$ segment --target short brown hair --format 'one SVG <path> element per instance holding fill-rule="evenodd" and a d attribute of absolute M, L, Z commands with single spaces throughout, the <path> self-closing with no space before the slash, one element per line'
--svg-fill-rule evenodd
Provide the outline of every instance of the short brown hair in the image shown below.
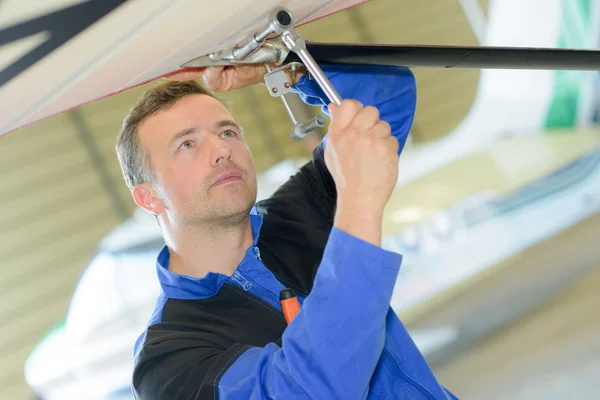
<path fill-rule="evenodd" d="M 147 118 L 161 111 L 168 109 L 181 99 L 187 96 L 200 94 L 209 96 L 218 100 L 230 109 L 228 104 L 213 93 L 194 81 L 179 82 L 175 81 L 167 81 L 147 91 L 124 118 L 120 132 L 117 138 L 116 150 L 125 181 L 131 191 L 139 183 L 150 182 L 154 179 L 154 173 L 150 165 L 148 150 L 141 145 L 138 134 L 139 125 Z"/>

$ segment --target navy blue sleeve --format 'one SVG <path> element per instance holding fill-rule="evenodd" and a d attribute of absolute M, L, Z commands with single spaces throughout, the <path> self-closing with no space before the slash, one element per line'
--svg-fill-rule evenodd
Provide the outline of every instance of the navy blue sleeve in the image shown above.
<path fill-rule="evenodd" d="M 370 381 L 383 349 L 385 338 L 385 322 L 394 286 L 401 262 L 401 256 L 365 242 L 333 227 L 311 294 L 306 299 L 301 310 L 284 332 L 281 348 L 272 343 L 262 348 L 256 347 L 245 350 L 220 378 L 219 387 L 219 399 L 263 399 L 267 398 L 286 399 L 308 398 L 319 399 L 361 399 L 367 397 Z"/>

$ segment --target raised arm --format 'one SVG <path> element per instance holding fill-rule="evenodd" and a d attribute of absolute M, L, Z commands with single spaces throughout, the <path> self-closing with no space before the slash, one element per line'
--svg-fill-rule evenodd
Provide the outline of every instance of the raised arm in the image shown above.
<path fill-rule="evenodd" d="M 378 110 L 373 107 L 362 107 L 358 101 L 346 100 L 338 107 L 332 107 L 332 122 L 326 144 L 325 159 L 338 193 L 334 225 L 316 276 L 312 292 L 306 299 L 302 310 L 287 328 L 283 336 L 281 348 L 274 345 L 246 350 L 225 372 L 219 384 L 219 393 L 224 398 L 241 398 L 244 393 L 253 393 L 255 398 L 318 398 L 358 399 L 366 397 L 371 379 L 384 346 L 386 317 L 402 256 L 380 249 L 383 210 L 397 181 L 398 141 L 390 135 L 389 123 L 380 120 Z"/>
<path fill-rule="evenodd" d="M 373 106 L 378 110 L 381 119 L 390 125 L 392 136 L 398 141 L 398 155 L 402 152 L 413 122 L 416 105 L 416 86 L 414 76 L 409 69 L 400 67 L 376 66 L 346 66 L 322 65 L 323 70 L 343 98 L 357 100 L 365 106 Z M 327 134 L 322 143 L 313 150 L 312 160 L 301 168 L 298 173 L 282 186 L 273 196 L 277 201 L 271 203 L 275 213 L 280 213 L 285 219 L 294 208 L 303 207 L 312 210 L 311 218 L 326 222 L 332 227 L 337 196 L 336 189 L 324 159 Z M 330 114 L 327 98 L 316 82 L 306 75 L 295 85 L 294 89 L 306 103 L 316 106 L 320 106 L 325 113 Z"/>
<path fill-rule="evenodd" d="M 391 128 L 391 135 L 399 141 L 398 155 L 401 153 L 413 123 L 416 106 L 416 83 L 412 71 L 408 68 L 392 66 L 332 65 L 321 65 L 324 72 L 343 99 L 356 99 L 365 106 L 374 106 L 379 110 L 381 120 L 388 122 Z M 315 81 L 305 74 L 293 88 L 294 92 L 298 93 L 305 103 L 316 106 L 320 106 L 323 112 L 330 115 L 328 107 L 329 102 L 326 96 Z"/>

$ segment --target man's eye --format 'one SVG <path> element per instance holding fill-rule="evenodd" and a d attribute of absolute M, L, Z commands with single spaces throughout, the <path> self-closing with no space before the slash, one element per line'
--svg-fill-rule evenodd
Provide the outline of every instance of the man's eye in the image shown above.
<path fill-rule="evenodd" d="M 193 145 L 191 141 L 187 141 L 183 142 L 180 146 L 180 149 L 186 149 L 192 147 L 192 145 Z"/>
<path fill-rule="evenodd" d="M 223 137 L 236 137 L 237 135 L 237 133 L 235 131 L 231 130 L 225 130 L 222 134 Z"/>

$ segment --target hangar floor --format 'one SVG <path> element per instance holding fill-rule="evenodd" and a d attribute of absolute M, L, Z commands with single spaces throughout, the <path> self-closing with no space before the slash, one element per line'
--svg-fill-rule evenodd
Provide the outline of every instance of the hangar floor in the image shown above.
<path fill-rule="evenodd" d="M 419 320 L 419 326 L 443 322 L 444 314 L 471 316 L 471 326 L 486 324 L 474 310 L 472 304 L 480 304 L 478 310 L 487 310 L 487 319 L 499 309 L 487 300 L 496 297 L 501 298 L 506 308 L 522 313 L 519 318 L 456 352 L 432 363 L 440 381 L 463 399 L 469 400 L 580 399 L 598 398 L 600 390 L 600 282 L 600 249 L 597 242 L 600 237 L 600 214 L 577 225 L 556 237 L 522 254 L 491 277 L 471 291 L 471 305 L 462 302 L 463 294 L 449 302 L 432 316 Z M 513 291 L 515 286 L 522 286 L 521 294 Z M 504 296 L 494 296 L 504 286 Z M 475 296 L 486 294 L 477 301 Z M 510 283 L 513 289 L 506 288 Z"/>

